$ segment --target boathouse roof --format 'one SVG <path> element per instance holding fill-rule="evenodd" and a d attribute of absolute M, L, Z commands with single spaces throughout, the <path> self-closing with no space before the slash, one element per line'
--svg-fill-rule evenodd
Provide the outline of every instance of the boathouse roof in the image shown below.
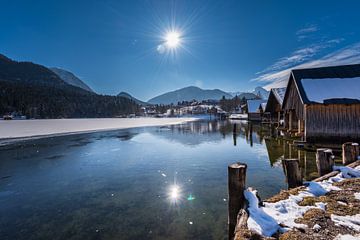
<path fill-rule="evenodd" d="M 284 88 L 272 88 L 271 91 L 272 92 L 279 103 L 281 105 L 282 105 L 284 98 L 286 90 L 285 86 Z"/>
<path fill-rule="evenodd" d="M 260 105 L 263 103 L 266 103 L 266 100 L 258 99 L 254 99 L 256 100 L 247 100 L 248 112 L 249 113 L 254 113 L 259 112 Z"/>
<path fill-rule="evenodd" d="M 281 111 L 281 109 L 283 102 L 286 90 L 286 88 L 272 88 L 270 92 L 269 97 L 267 102 L 266 107 L 264 111 L 267 112 L 274 113 L 278 111 Z"/>
<path fill-rule="evenodd" d="M 290 78 L 288 84 L 288 89 L 292 79 L 293 79 L 300 96 L 300 98 L 303 104 L 320 103 L 329 104 L 342 103 L 348 103 L 348 104 L 360 102 L 360 64 L 355 64 L 353 65 L 347 65 L 327 67 L 300 69 L 295 69 L 291 71 Z M 285 91 L 284 103 L 288 97 L 288 91 Z"/>

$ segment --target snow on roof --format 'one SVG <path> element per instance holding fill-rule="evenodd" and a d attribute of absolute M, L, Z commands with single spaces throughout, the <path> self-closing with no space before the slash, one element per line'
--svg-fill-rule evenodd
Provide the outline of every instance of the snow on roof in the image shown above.
<path fill-rule="evenodd" d="M 351 99 L 360 100 L 360 77 L 355 77 L 353 78 L 333 78 L 311 79 L 301 79 L 301 83 L 303 87 L 305 93 L 308 100 L 313 102 L 324 103 L 325 100 L 336 99 Z"/>
<path fill-rule="evenodd" d="M 274 95 L 280 104 L 282 105 L 284 98 L 286 90 L 286 87 L 282 88 L 274 88 L 270 89 L 272 90 Z"/>
<path fill-rule="evenodd" d="M 260 100 L 249 100 L 247 101 L 248 111 L 250 113 L 254 113 L 258 112 L 259 108 L 262 103 L 266 103 L 266 100 L 258 99 Z"/>

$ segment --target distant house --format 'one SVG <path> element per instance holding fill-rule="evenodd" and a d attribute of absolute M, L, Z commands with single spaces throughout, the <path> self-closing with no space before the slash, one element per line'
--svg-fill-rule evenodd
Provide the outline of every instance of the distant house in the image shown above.
<path fill-rule="evenodd" d="M 320 140 L 322 139 L 335 138 L 339 140 L 360 139 L 360 64 L 350 65 L 305 69 L 292 70 L 289 79 L 283 102 L 282 108 L 285 114 L 285 127 L 291 132 L 297 132 L 298 135 L 303 135 L 306 141 Z"/>
<path fill-rule="evenodd" d="M 276 123 L 279 126 L 283 118 L 283 113 L 282 106 L 286 88 L 272 88 L 270 92 L 268 100 L 266 105 L 265 112 L 269 114 L 270 120 L 272 123 Z"/>
<path fill-rule="evenodd" d="M 266 103 L 266 100 L 258 99 L 254 100 L 247 100 L 248 118 L 248 120 L 255 121 L 261 121 L 262 119 L 262 115 L 263 111 L 261 109 L 261 104 Z"/>

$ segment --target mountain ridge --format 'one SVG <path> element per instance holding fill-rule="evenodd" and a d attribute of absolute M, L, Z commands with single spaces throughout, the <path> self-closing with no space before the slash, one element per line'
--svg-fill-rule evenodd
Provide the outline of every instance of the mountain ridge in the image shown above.
<path fill-rule="evenodd" d="M 59 76 L 62 80 L 71 85 L 82 88 L 83 89 L 90 92 L 94 92 L 90 87 L 74 74 L 71 72 L 67 70 L 61 68 L 55 67 L 50 67 L 49 69 Z"/>
<path fill-rule="evenodd" d="M 219 89 L 202 89 L 198 87 L 194 86 L 190 86 L 182 88 L 176 90 L 167 92 L 152 98 L 148 101 L 148 103 L 155 104 L 172 104 L 170 103 L 176 104 L 179 102 L 186 101 L 190 101 L 195 100 L 199 101 L 206 100 L 220 100 L 224 95 L 226 99 L 227 98 L 232 98 L 232 96 L 228 93 Z"/>
<path fill-rule="evenodd" d="M 134 101 L 136 103 L 140 105 L 146 106 L 144 105 L 150 105 L 149 103 L 142 101 L 134 97 L 130 94 L 126 92 L 123 91 L 118 94 L 117 95 L 117 96 L 122 97 L 124 97 Z"/>

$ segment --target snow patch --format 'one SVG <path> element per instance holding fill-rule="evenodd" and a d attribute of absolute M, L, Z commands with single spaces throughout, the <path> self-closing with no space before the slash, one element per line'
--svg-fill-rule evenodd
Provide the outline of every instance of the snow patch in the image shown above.
<path fill-rule="evenodd" d="M 271 236 L 278 231 L 283 232 L 295 227 L 298 228 L 306 228 L 307 225 L 295 223 L 295 219 L 301 218 L 305 212 L 311 209 L 316 208 L 324 210 L 326 209 L 326 204 L 322 202 L 315 203 L 315 206 L 300 206 L 297 204 L 306 197 L 316 197 L 324 195 L 330 191 L 337 191 L 342 189 L 332 185 L 333 183 L 342 181 L 346 178 L 360 177 L 360 166 L 354 169 L 349 167 L 334 167 L 334 170 L 341 171 L 336 176 L 320 182 L 308 182 L 304 184 L 308 187 L 296 195 L 290 195 L 288 199 L 283 200 L 273 203 L 264 202 L 264 207 L 259 207 L 259 201 L 256 195 L 257 191 L 250 188 L 244 191 L 245 197 L 249 203 L 248 212 L 249 210 L 249 217 L 247 223 L 249 229 L 267 237 Z M 337 224 L 341 225 L 343 224 L 352 228 L 360 232 L 360 214 L 353 216 L 344 216 L 331 215 L 332 220 Z M 355 193 L 356 198 L 360 197 L 360 193 Z M 280 224 L 286 227 L 280 227 Z"/>
<path fill-rule="evenodd" d="M 337 225 L 348 227 L 353 229 L 357 231 L 360 231 L 360 214 L 352 215 L 353 216 L 346 215 L 348 216 L 340 216 L 332 214 L 331 215 L 331 220 Z"/>
<path fill-rule="evenodd" d="M 324 195 L 328 192 L 332 190 L 336 190 L 334 191 L 341 190 L 341 189 L 337 187 L 332 185 L 331 182 L 324 181 L 322 182 L 308 182 L 304 184 L 307 185 L 307 189 L 306 190 L 310 193 L 315 196 L 320 196 Z"/>
<path fill-rule="evenodd" d="M 359 240 L 360 236 L 360 234 L 358 234 L 354 236 L 348 234 L 344 235 L 339 234 L 334 240 Z"/>
<path fill-rule="evenodd" d="M 333 170 L 338 171 L 340 171 L 343 178 L 352 178 L 356 177 L 356 178 L 360 177 L 360 172 L 356 167 L 355 169 L 345 166 L 335 166 L 334 165 Z"/>
<path fill-rule="evenodd" d="M 356 192 L 355 194 L 354 192 L 355 199 L 356 199 L 360 200 L 360 192 Z"/>
<path fill-rule="evenodd" d="M 249 212 L 249 217 L 247 223 L 249 229 L 254 231 L 262 235 L 266 236 L 270 236 L 277 232 L 279 230 L 280 226 L 279 226 L 277 221 L 269 215 L 263 211 L 264 208 L 259 208 L 259 201 L 256 195 L 257 191 L 249 188 L 249 189 L 245 190 L 244 193 L 246 199 L 248 200 L 249 204 L 248 210 Z"/>
<path fill-rule="evenodd" d="M 319 224 L 315 224 L 313 227 L 314 230 L 318 230 L 322 228 L 321 227 Z"/>
<path fill-rule="evenodd" d="M 326 100 L 331 99 L 339 99 L 343 98 L 360 100 L 360 77 L 356 77 L 354 78 L 333 78 L 311 79 L 301 79 L 301 82 L 307 97 L 311 101 L 315 102 L 322 103 Z"/>

